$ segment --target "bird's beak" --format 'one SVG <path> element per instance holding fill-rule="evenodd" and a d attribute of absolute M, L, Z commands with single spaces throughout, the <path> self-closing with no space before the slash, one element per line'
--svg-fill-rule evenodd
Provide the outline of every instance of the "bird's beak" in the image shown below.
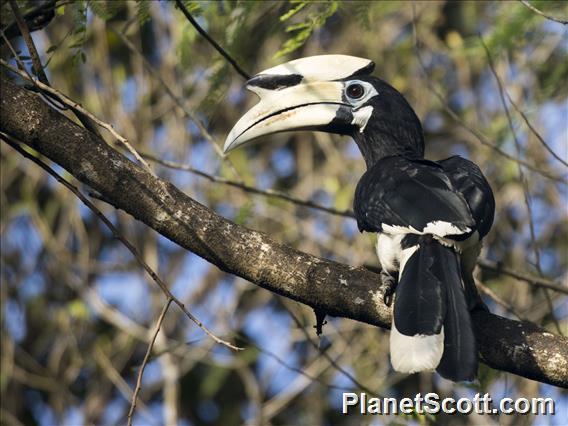
<path fill-rule="evenodd" d="M 346 104 L 342 102 L 343 83 L 336 81 L 315 81 L 306 83 L 301 83 L 288 87 L 273 89 L 261 88 L 250 84 L 246 87 L 259 95 L 260 101 L 240 118 L 230 132 L 224 144 L 224 154 L 253 140 L 263 136 L 279 132 L 294 130 L 314 130 L 321 129 L 330 124 L 336 117 L 341 106 Z M 264 77 L 263 86 L 270 86 Z M 253 78 L 249 83 L 254 82 Z"/>

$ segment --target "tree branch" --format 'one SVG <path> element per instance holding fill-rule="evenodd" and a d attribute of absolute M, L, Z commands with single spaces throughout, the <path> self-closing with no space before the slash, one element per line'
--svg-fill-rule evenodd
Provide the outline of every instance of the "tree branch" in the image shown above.
<path fill-rule="evenodd" d="M 45 104 L 40 97 L 16 85 L 4 76 L 0 76 L 0 130 L 27 144 L 64 168 L 78 179 L 104 196 L 106 201 L 136 218 L 171 240 L 217 266 L 224 271 L 237 275 L 266 289 L 318 309 L 330 315 L 350 318 L 385 328 L 390 325 L 390 309 L 384 303 L 384 292 L 378 275 L 363 268 L 341 264 L 307 254 L 272 240 L 265 234 L 240 226 L 218 215 L 189 197 L 170 183 L 156 178 L 110 147 L 106 143 Z M 491 367 L 557 386 L 568 387 L 568 338 L 555 335 L 530 323 L 514 321 L 485 312 L 477 312 L 472 315 L 482 361 Z"/>

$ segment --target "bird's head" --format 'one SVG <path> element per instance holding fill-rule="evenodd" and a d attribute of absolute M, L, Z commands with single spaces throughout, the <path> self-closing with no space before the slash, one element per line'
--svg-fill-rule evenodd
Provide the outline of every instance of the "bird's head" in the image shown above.
<path fill-rule="evenodd" d="M 420 122 L 410 105 L 398 91 L 384 81 L 370 75 L 374 71 L 375 64 L 367 59 L 343 55 L 323 55 L 298 59 L 261 72 L 248 81 L 246 87 L 260 97 L 260 101 L 241 117 L 229 133 L 224 146 L 225 153 L 265 135 L 292 130 L 313 130 L 352 136 L 359 147 L 369 168 L 381 158 L 390 155 L 407 155 L 413 157 L 422 157 L 424 149 L 422 129 Z"/>

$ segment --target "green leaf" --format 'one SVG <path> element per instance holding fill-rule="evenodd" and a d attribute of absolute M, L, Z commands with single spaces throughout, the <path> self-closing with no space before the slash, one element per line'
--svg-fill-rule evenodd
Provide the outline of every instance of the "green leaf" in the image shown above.
<path fill-rule="evenodd" d="M 301 10 L 306 6 L 307 2 L 303 1 L 301 1 L 297 6 L 291 9 L 279 18 L 281 22 L 285 21 L 289 19 Z"/>
<path fill-rule="evenodd" d="M 310 3 L 304 2 L 302 7 L 296 6 L 281 16 L 280 21 L 289 20 L 292 17 L 298 17 L 301 10 L 306 9 L 306 10 L 316 8 L 316 11 L 307 15 L 302 22 L 300 22 L 288 25 L 285 30 L 288 33 L 294 33 L 292 37 L 285 42 L 277 53 L 272 58 L 276 59 L 293 52 L 303 46 L 313 32 L 321 27 L 326 23 L 327 19 L 333 15 L 337 10 L 339 6 L 339 0 L 331 0 L 326 2 L 316 3 Z M 294 4 L 297 2 L 290 2 Z"/>
<path fill-rule="evenodd" d="M 191 14 L 195 17 L 200 16 L 202 13 L 202 9 L 199 1 L 191 0 L 184 0 L 182 3 L 188 11 Z"/>
<path fill-rule="evenodd" d="M 73 21 L 74 27 L 74 32 L 76 33 L 82 29 L 83 31 L 86 29 L 87 15 L 87 9 L 85 1 L 79 0 L 81 1 L 74 2 L 69 4 Z"/>
<path fill-rule="evenodd" d="M 123 6 L 123 2 L 113 1 L 89 0 L 87 4 L 94 14 L 105 21 L 110 19 L 114 17 Z"/>
<path fill-rule="evenodd" d="M 86 40 L 87 10 L 87 3 L 83 0 L 72 3 L 69 4 L 69 9 L 73 20 L 72 41 L 69 47 L 74 50 L 72 57 L 72 66 L 78 66 L 81 62 L 86 63 L 86 57 L 82 50 Z"/>
<path fill-rule="evenodd" d="M 300 23 L 288 26 L 286 29 L 286 32 L 291 32 L 307 28 L 311 28 L 312 24 L 303 22 L 304 23 Z"/>

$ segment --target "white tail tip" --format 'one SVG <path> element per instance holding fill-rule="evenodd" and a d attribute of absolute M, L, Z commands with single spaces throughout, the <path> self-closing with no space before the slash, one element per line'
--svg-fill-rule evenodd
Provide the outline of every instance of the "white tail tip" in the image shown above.
<path fill-rule="evenodd" d="M 424 371 L 434 370 L 438 365 L 442 357 L 444 346 L 444 331 L 442 326 L 440 334 L 434 335 L 421 335 L 409 336 L 401 334 L 396 328 L 393 321 L 390 337 L 390 353 L 391 363 L 395 371 L 409 374 Z"/>

